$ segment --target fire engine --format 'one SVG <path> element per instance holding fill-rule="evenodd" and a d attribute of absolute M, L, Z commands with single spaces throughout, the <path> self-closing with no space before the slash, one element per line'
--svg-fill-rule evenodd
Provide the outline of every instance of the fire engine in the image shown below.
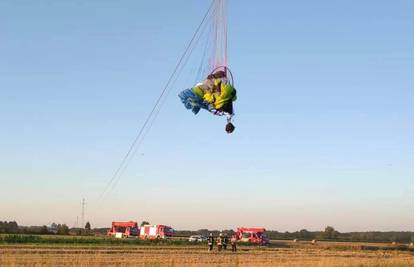
<path fill-rule="evenodd" d="M 106 233 L 110 236 L 114 236 L 117 238 L 121 238 L 135 236 L 135 237 L 139 236 L 139 230 L 137 222 L 131 221 L 127 222 L 112 222 L 112 226 L 110 230 Z"/>
<path fill-rule="evenodd" d="M 237 228 L 236 237 L 237 238 L 239 242 L 253 243 L 254 244 L 265 245 L 269 244 L 269 240 L 266 236 L 265 233 L 266 229 L 264 228 Z"/>
<path fill-rule="evenodd" d="M 140 238 L 143 239 L 167 239 L 172 237 L 173 235 L 174 230 L 170 227 L 165 225 L 145 225 L 140 227 Z"/>

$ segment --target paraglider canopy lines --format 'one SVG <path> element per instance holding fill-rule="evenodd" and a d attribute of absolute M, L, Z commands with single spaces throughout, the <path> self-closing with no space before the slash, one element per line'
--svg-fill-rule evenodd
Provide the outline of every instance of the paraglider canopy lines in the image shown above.
<path fill-rule="evenodd" d="M 227 38 L 228 32 L 228 26 L 226 14 L 226 0 L 216 0 L 215 3 L 216 6 L 214 14 L 215 18 L 214 20 L 212 34 L 211 38 L 212 40 L 212 48 L 210 62 L 209 61 L 210 67 L 210 71 L 215 68 L 219 66 L 227 66 L 228 64 Z"/>
<path fill-rule="evenodd" d="M 131 161 L 134 157 L 143 141 L 150 130 L 162 108 L 171 90 L 167 90 L 164 96 L 157 107 L 146 128 L 141 137 L 135 146 L 132 153 L 128 158 L 122 169 L 120 171 L 117 179 L 113 182 L 111 188 L 110 186 L 109 192 L 114 189 L 125 171 L 127 167 Z M 192 54 L 204 31 L 207 27 L 203 27 L 194 44 L 191 48 L 180 67 L 175 76 L 174 80 L 170 84 L 170 88 L 174 87 L 175 84 L 184 68 Z"/>
<path fill-rule="evenodd" d="M 122 159 L 118 167 L 113 174 L 107 184 L 100 196 L 100 200 L 103 200 L 107 194 L 111 191 L 110 189 L 114 187 L 124 171 L 127 167 L 131 157 L 134 155 L 139 145 L 148 131 L 153 122 L 156 116 L 159 112 L 162 101 L 168 90 L 178 77 L 179 72 L 181 71 L 187 61 L 185 60 L 189 54 L 193 51 L 193 45 L 199 40 L 198 36 L 206 22 L 211 14 L 216 2 L 221 0 L 213 0 L 208 9 L 189 42 L 184 52 L 178 61 L 173 71 L 162 90 L 153 107 L 148 115 L 145 120 L 143 124 L 138 130 L 136 135 L 127 152 Z"/>

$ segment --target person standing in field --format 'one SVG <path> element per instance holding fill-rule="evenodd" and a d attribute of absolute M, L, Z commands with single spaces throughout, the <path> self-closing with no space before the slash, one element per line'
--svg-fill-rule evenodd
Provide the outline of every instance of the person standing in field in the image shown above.
<path fill-rule="evenodd" d="M 227 250 L 228 241 L 228 237 L 227 234 L 224 234 L 223 241 L 223 250 Z"/>
<path fill-rule="evenodd" d="M 208 251 L 212 251 L 213 249 L 214 242 L 214 238 L 212 233 L 210 233 L 208 239 Z"/>
<path fill-rule="evenodd" d="M 219 253 L 222 249 L 223 245 L 223 237 L 221 233 L 220 233 L 218 238 L 217 239 L 217 246 Z"/>
<path fill-rule="evenodd" d="M 232 248 L 232 252 L 236 252 L 237 250 L 237 240 L 236 235 L 233 235 L 230 241 L 231 243 Z"/>

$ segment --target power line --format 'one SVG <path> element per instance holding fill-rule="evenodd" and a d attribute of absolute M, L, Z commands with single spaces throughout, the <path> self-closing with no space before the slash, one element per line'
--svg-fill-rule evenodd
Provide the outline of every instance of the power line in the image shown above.
<path fill-rule="evenodd" d="M 136 146 L 137 142 L 142 136 L 145 131 L 146 126 L 147 126 L 154 114 L 162 99 L 174 78 L 177 72 L 178 72 L 183 61 L 186 57 L 198 34 L 208 17 L 213 7 L 216 0 L 213 0 L 203 18 L 201 22 L 196 29 L 196 30 L 186 48 L 175 67 L 167 82 L 156 101 L 152 109 L 141 127 L 137 133 L 135 138 L 129 148 L 127 152 L 121 161 L 121 162 L 109 181 L 106 186 L 99 199 L 103 199 L 117 178 L 120 177 L 120 173 L 122 169 L 126 168 L 127 164 L 126 164 L 128 159 Z"/>
<path fill-rule="evenodd" d="M 148 126 L 142 135 L 142 137 L 137 144 L 133 150 L 130 157 L 129 157 L 121 171 L 120 171 L 118 176 L 114 181 L 112 184 L 111 188 L 109 191 L 113 190 L 116 186 L 123 174 L 126 170 L 133 157 L 134 157 L 137 152 L 139 147 L 142 143 L 146 136 L 149 132 L 152 127 L 162 108 L 165 102 L 167 97 L 171 91 L 172 90 L 167 90 L 166 93 L 165 97 L 161 100 L 149 122 Z M 175 78 L 171 83 L 171 87 L 175 86 L 174 85 L 177 81 L 184 68 L 187 63 L 193 52 L 195 47 L 199 41 L 203 32 L 205 28 L 204 28 L 198 36 L 198 37 L 194 44 L 187 54 L 184 60 L 184 61 L 183 65 L 182 63 Z"/>
<path fill-rule="evenodd" d="M 81 204 L 82 208 L 81 221 L 81 228 L 84 228 L 85 224 L 85 208 L 87 204 L 85 200 L 85 198 L 83 198 Z"/>

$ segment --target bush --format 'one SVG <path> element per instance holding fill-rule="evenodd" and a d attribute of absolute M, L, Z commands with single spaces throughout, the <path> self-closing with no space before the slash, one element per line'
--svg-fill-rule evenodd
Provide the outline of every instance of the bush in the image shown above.
<path fill-rule="evenodd" d="M 41 238 L 39 236 L 29 235 L 6 235 L 0 237 L 0 242 L 5 243 L 37 243 L 41 242 Z"/>

